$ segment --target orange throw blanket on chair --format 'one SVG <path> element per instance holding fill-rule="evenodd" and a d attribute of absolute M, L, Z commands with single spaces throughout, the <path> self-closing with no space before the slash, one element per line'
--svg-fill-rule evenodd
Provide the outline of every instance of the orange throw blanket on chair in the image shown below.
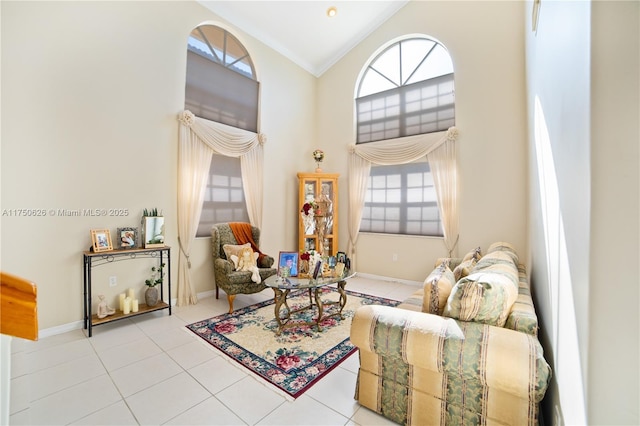
<path fill-rule="evenodd" d="M 262 259 L 267 256 L 261 252 L 257 246 L 253 239 L 252 232 L 251 223 L 235 222 L 230 222 L 229 225 L 232 232 L 238 244 L 241 245 L 248 243 L 250 243 L 251 247 L 253 251 L 259 253 L 257 261 L 257 266 L 262 268 Z"/>

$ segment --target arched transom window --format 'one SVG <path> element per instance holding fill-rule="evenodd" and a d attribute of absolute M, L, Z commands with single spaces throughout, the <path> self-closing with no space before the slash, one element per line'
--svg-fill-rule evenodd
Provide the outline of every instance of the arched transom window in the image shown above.
<path fill-rule="evenodd" d="M 211 25 L 201 25 L 193 30 L 188 38 L 186 87 L 185 96 L 185 108 L 193 112 L 196 116 L 251 131 L 256 133 L 258 118 L 258 99 L 259 87 L 253 63 L 247 51 L 237 38 L 223 28 Z"/>
<path fill-rule="evenodd" d="M 357 115 L 357 144 L 445 130 L 454 125 L 454 82 L 453 65 L 449 54 L 444 46 L 435 40 L 424 37 L 414 37 L 399 41 L 389 46 L 372 60 L 366 67 L 359 84 L 356 101 Z"/>

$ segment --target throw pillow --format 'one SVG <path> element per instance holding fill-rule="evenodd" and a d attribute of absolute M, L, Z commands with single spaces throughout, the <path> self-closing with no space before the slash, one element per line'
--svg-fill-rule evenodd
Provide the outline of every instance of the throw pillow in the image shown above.
<path fill-rule="evenodd" d="M 447 300 L 455 282 L 454 275 L 448 265 L 448 262 L 443 262 L 440 266 L 433 270 L 425 280 L 423 286 L 423 294 L 422 311 L 433 314 L 442 315 L 446 306 Z"/>
<path fill-rule="evenodd" d="M 233 262 L 232 255 L 236 257 L 236 259 L 240 258 L 240 253 L 243 249 L 247 247 L 251 247 L 250 242 L 242 245 L 223 244 L 223 250 L 227 259 L 234 263 L 234 269 L 238 268 L 237 261 Z"/>
<path fill-rule="evenodd" d="M 464 256 L 462 260 L 463 262 L 468 260 L 474 257 L 477 262 L 481 259 L 482 255 L 481 251 L 481 247 L 478 246 L 478 247 L 470 251 Z"/>
<path fill-rule="evenodd" d="M 444 315 L 465 321 L 473 321 L 503 327 L 506 322 L 510 311 L 517 298 L 519 281 L 518 269 L 507 254 L 498 253 L 491 256 L 487 254 L 478 263 L 481 268 L 476 268 L 468 275 L 462 278 L 455 284 L 447 301 Z"/>
<path fill-rule="evenodd" d="M 475 257 L 471 257 L 471 258 L 467 260 L 460 263 L 453 271 L 455 282 L 466 276 L 470 273 L 474 266 L 476 265 L 477 261 Z"/>
<path fill-rule="evenodd" d="M 468 275 L 457 282 L 450 295 L 446 306 L 444 316 L 466 321 L 477 322 L 501 327 L 505 324 L 512 305 L 515 300 L 511 300 L 509 289 L 511 285 L 506 278 L 498 274 L 477 273 Z"/>

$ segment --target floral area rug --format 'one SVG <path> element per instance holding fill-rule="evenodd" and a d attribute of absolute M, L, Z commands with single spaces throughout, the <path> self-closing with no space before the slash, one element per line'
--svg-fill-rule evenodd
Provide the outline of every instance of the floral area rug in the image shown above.
<path fill-rule="evenodd" d="M 325 375 L 357 350 L 349 340 L 350 325 L 356 309 L 361 306 L 371 304 L 394 306 L 401 302 L 354 292 L 346 291 L 348 296 L 346 304 L 342 312 L 344 319 L 337 316 L 321 321 L 322 331 L 318 331 L 315 325 L 311 326 L 298 323 L 313 321 L 317 316 L 319 310 L 315 307 L 293 314 L 292 319 L 297 325 L 284 329 L 280 335 L 276 334 L 278 327 L 275 317 L 273 299 L 237 310 L 230 314 L 225 314 L 191 324 L 185 327 L 237 362 L 295 399 L 301 395 Z M 287 302 L 292 310 L 309 305 L 308 290 L 298 290 L 289 294 Z M 324 287 L 322 295 L 323 303 L 339 300 L 339 295 L 334 287 Z M 337 305 L 325 306 L 325 313 L 337 312 Z"/>

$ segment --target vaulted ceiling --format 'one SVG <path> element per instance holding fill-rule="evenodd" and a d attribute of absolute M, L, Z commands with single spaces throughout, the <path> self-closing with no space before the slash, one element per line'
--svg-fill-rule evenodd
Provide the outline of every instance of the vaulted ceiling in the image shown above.
<path fill-rule="evenodd" d="M 410 0 L 350 1 L 317 1 L 313 0 L 281 1 L 243 1 L 198 1 L 203 5 L 236 27 L 266 44 L 317 77 L 321 75 L 368 35 L 405 5 Z M 336 8 L 335 16 L 329 18 L 327 10 L 332 7 Z"/>

